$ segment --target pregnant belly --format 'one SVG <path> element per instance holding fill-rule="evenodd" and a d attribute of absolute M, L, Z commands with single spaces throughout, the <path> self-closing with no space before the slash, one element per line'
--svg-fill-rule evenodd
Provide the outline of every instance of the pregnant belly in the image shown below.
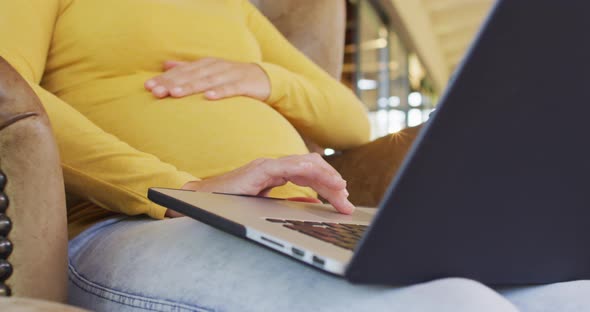
<path fill-rule="evenodd" d="M 293 154 L 302 154 L 308 152 L 299 134 L 285 118 L 265 103 L 245 97 L 238 97 L 217 101 L 209 101 L 198 95 L 177 99 L 170 98 L 158 100 L 142 89 L 134 94 L 98 103 L 89 104 L 79 99 L 65 98 L 98 126 L 139 150 L 154 155 L 164 161 L 174 165 L 179 169 L 203 178 L 217 175 L 239 167 L 256 158 L 265 157 L 273 158 Z"/>

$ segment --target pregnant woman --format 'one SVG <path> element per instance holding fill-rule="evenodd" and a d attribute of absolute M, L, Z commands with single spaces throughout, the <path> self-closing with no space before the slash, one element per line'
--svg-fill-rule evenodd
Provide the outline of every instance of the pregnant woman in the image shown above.
<path fill-rule="evenodd" d="M 402 288 L 352 285 L 262 249 L 170 211 L 147 200 L 146 191 L 152 186 L 284 197 L 303 197 L 314 202 L 317 192 L 343 214 L 355 209 L 347 199 L 346 181 L 317 154 L 309 154 L 302 135 L 322 145 L 344 150 L 368 142 L 369 126 L 363 106 L 351 92 L 295 49 L 251 3 L 243 0 L 0 0 L 0 54 L 24 77 L 42 101 L 51 121 L 59 145 L 67 191 L 88 202 L 69 206 L 69 302 L 96 311 L 338 311 L 342 310 L 397 311 L 517 311 L 509 301 L 477 282 L 461 279 L 448 279 Z"/>

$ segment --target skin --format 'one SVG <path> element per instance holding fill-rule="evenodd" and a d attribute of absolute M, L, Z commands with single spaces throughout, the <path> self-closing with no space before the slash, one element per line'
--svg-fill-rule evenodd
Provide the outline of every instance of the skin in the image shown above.
<path fill-rule="evenodd" d="M 257 159 L 246 165 L 222 175 L 204 180 L 190 181 L 184 185 L 183 189 L 208 192 L 220 192 L 238 194 L 266 196 L 273 187 L 280 186 L 290 182 L 300 186 L 311 187 L 321 196 L 330 202 L 337 211 L 344 214 L 350 214 L 354 211 L 354 207 L 348 200 L 349 193 L 346 189 L 346 183 L 338 172 L 332 167 L 317 153 L 312 153 L 305 155 L 295 155 L 274 159 Z M 152 78 L 145 82 L 145 88 L 158 98 L 173 97 L 183 97 L 195 94 L 204 93 L 205 99 L 216 100 L 234 96 L 246 96 L 263 101 L 270 96 L 271 87 L 269 79 L 265 72 L 256 64 L 236 62 L 215 58 L 205 58 L 194 62 L 168 61 L 164 62 L 164 72 Z M 291 200 L 320 203 L 319 200 L 312 198 L 291 198 Z M 177 217 L 182 215 L 169 209 L 165 216 L 172 217 Z"/>
<path fill-rule="evenodd" d="M 216 100 L 234 96 L 245 96 L 264 101 L 270 96 L 271 85 L 268 77 L 261 67 L 255 64 L 230 61 L 216 58 L 204 58 L 194 62 L 168 61 L 164 63 L 164 73 L 146 81 L 145 88 L 158 98 L 173 97 L 183 97 L 195 94 L 203 93 L 208 100 Z"/>

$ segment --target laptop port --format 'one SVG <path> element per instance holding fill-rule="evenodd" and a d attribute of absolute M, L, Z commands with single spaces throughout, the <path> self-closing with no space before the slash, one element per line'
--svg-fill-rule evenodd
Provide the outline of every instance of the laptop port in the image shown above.
<path fill-rule="evenodd" d="M 266 237 L 262 236 L 261 237 L 262 240 L 272 244 L 281 248 L 285 247 L 283 245 L 283 244 L 277 242 Z"/>
<path fill-rule="evenodd" d="M 293 255 L 303 258 L 305 254 L 305 252 L 304 251 L 294 247 L 292 247 L 291 250 Z"/>
<path fill-rule="evenodd" d="M 313 264 L 318 266 L 323 267 L 325 264 L 325 260 L 314 255 L 312 259 Z"/>

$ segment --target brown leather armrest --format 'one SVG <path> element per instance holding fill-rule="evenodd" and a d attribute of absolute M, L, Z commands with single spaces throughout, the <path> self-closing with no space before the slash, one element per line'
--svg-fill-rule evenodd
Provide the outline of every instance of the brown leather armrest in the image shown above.
<path fill-rule="evenodd" d="M 364 145 L 357 148 L 345 151 L 341 154 L 325 158 L 343 177 L 348 183 L 347 187 L 350 194 L 349 198 L 354 205 L 376 207 L 386 191 L 392 179 L 397 172 L 421 127 L 407 128 L 397 133 L 386 136 Z"/>
<path fill-rule="evenodd" d="M 345 0 L 337 0 L 251 0 L 259 9 L 291 43 L 321 67 L 334 77 L 339 80 L 342 70 L 345 35 Z"/>
<path fill-rule="evenodd" d="M 47 118 L 39 100 L 33 91 L 22 78 L 4 59 L 0 58 L 0 168 L 8 178 L 4 192 L 9 199 L 7 214 L 12 222 L 12 229 L 8 236 L 13 245 L 13 250 L 8 259 L 13 268 L 13 273 L 6 283 L 12 290 L 13 295 L 38 298 L 54 301 L 66 301 L 67 239 L 67 228 L 64 187 L 57 147 Z"/>

